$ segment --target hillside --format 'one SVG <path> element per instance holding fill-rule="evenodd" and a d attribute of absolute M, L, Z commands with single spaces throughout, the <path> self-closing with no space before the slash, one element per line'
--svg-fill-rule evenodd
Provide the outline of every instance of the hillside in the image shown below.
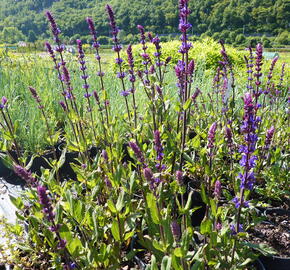
<path fill-rule="evenodd" d="M 48 9 L 52 11 L 56 18 L 62 30 L 64 36 L 74 39 L 78 37 L 85 37 L 88 33 L 87 26 L 84 19 L 88 16 L 92 16 L 96 22 L 96 27 L 100 36 L 109 36 L 109 31 L 107 25 L 107 19 L 104 10 L 105 3 L 110 3 L 116 11 L 117 22 L 121 30 L 121 35 L 128 39 L 132 39 L 133 35 L 137 34 L 136 25 L 141 24 L 145 26 L 147 30 L 161 34 L 171 34 L 177 32 L 178 14 L 176 7 L 177 0 L 103 0 L 82 0 L 78 1 L 72 0 L 0 0 L 0 42 L 8 42 L 13 43 L 19 40 L 34 41 L 37 39 L 47 39 L 49 34 L 46 20 L 44 16 L 44 11 Z M 226 38 L 230 35 L 236 35 L 242 33 L 246 35 L 262 35 L 275 36 L 290 28 L 290 1 L 284 0 L 191 0 L 190 4 L 192 12 L 190 19 L 193 26 L 192 33 L 196 35 L 200 35 L 205 32 L 210 35 L 222 32 L 222 37 Z"/>

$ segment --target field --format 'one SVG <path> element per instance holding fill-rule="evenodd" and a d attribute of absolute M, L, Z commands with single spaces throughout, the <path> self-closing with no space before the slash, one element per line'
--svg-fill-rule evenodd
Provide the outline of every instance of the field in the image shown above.
<path fill-rule="evenodd" d="M 0 177 L 20 181 L 26 189 L 20 197 L 10 199 L 17 208 L 17 223 L 12 225 L 2 220 L 6 237 L 17 239 L 0 246 L 0 263 L 9 263 L 16 269 L 172 269 L 176 270 L 199 269 L 258 269 L 275 255 L 284 263 L 290 257 L 289 218 L 289 120 L 289 53 L 280 53 L 280 58 L 264 59 L 262 43 L 243 52 L 208 38 L 190 45 L 187 33 L 191 26 L 186 20 L 189 12 L 186 0 L 179 5 L 182 40 L 162 43 L 157 36 L 152 37 L 139 25 L 141 44 L 121 49 L 115 18 L 111 6 L 107 7 L 114 44 L 113 50 L 102 49 L 98 46 L 92 20 L 88 20 L 97 55 L 87 53 L 80 40 L 75 54 L 68 53 L 63 48 L 56 23 L 51 13 L 46 13 L 57 45 L 54 50 L 46 43 L 48 53 L 21 54 L 9 51 L 0 51 L 0 145 L 1 151 L 0 168 L 10 173 L 0 173 Z"/>

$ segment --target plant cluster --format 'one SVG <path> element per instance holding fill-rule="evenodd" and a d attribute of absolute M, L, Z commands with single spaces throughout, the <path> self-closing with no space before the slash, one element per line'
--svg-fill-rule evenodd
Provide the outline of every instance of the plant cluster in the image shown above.
<path fill-rule="evenodd" d="M 62 111 L 64 121 L 58 131 L 53 125 L 39 91 L 30 86 L 28 90 L 42 116 L 46 129 L 46 140 L 53 154 L 45 159 L 49 168 L 43 168 L 40 175 L 32 173 L 30 167 L 36 155 L 26 159 L 18 144 L 17 127 L 10 117 L 9 100 L 3 96 L 0 105 L 2 146 L 12 162 L 14 172 L 26 182 L 26 192 L 21 198 L 11 198 L 19 210 L 17 214 L 20 223 L 25 224 L 28 236 L 10 248 L 18 250 L 10 257 L 16 269 L 24 268 L 43 269 L 124 269 L 136 266 L 143 269 L 245 269 L 258 255 L 252 248 L 266 252 L 262 245 L 251 244 L 247 230 L 260 221 L 256 216 L 255 207 L 264 202 L 273 189 L 279 189 L 282 197 L 285 186 L 289 185 L 289 171 L 287 167 L 287 122 L 289 128 L 289 90 L 285 83 L 285 63 L 276 81 L 273 76 L 278 58 L 274 59 L 267 74 L 262 74 L 263 58 L 263 47 L 258 43 L 255 49 L 249 48 L 245 61 L 247 69 L 247 84 L 242 86 L 236 84 L 242 74 L 236 73 L 223 41 L 220 41 L 221 56 L 209 89 L 200 89 L 196 83 L 197 61 L 191 57 L 192 45 L 187 36 L 192 26 L 189 21 L 190 11 L 187 0 L 180 0 L 178 8 L 181 39 L 178 50 L 179 58 L 174 67 L 176 81 L 175 94 L 168 92 L 167 74 L 173 57 L 165 55 L 159 37 L 146 32 L 142 25 L 137 26 L 140 36 L 140 63 L 136 64 L 135 56 L 130 45 L 124 54 L 114 12 L 110 5 L 105 5 L 111 31 L 116 70 L 116 95 L 120 95 L 120 113 L 114 113 L 105 83 L 106 75 L 103 68 L 99 41 L 93 19 L 88 17 L 86 21 L 92 38 L 92 46 L 95 51 L 95 74 L 98 78 L 98 85 L 93 85 L 88 71 L 86 57 L 81 40 L 77 40 L 79 72 L 82 82 L 82 97 L 75 94 L 73 75 L 66 60 L 59 28 L 51 12 L 45 12 L 53 34 L 55 46 L 46 41 L 46 47 L 54 66 L 55 75 L 59 81 L 59 107 Z M 70 164 L 75 176 L 62 178 L 61 170 L 70 154 L 74 154 Z M 140 105 L 141 91 L 145 97 Z M 82 106 L 76 101 L 83 98 Z M 19 235 L 24 233 L 17 229 Z"/>

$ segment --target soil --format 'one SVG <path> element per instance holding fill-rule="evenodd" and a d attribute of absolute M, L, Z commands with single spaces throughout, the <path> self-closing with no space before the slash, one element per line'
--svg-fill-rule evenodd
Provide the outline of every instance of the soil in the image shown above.
<path fill-rule="evenodd" d="M 251 238 L 251 242 L 258 244 L 262 243 L 267 245 L 271 247 L 278 252 L 277 253 L 276 256 L 285 257 L 290 257 L 290 218 L 289 214 L 280 215 L 274 212 L 270 212 L 270 213 L 266 215 L 267 221 L 262 222 L 249 231 Z"/>
<path fill-rule="evenodd" d="M 138 252 L 138 254 L 136 255 L 145 265 L 143 266 L 145 266 L 151 262 L 151 255 L 152 255 L 149 251 L 145 251 L 143 252 Z M 131 262 L 125 263 L 127 264 L 120 269 L 123 270 L 140 270 L 138 269 L 143 270 L 143 268 L 138 265 L 138 263 L 136 259 L 135 258 L 130 261 Z"/>

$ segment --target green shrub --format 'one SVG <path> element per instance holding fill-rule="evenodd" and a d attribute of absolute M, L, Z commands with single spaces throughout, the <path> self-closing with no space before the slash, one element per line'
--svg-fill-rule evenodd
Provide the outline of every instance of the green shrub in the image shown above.
<path fill-rule="evenodd" d="M 193 42 L 193 47 L 190 51 L 189 56 L 190 59 L 194 59 L 197 63 L 202 65 L 207 69 L 216 69 L 219 64 L 217 63 L 222 60 L 220 52 L 220 44 L 212 39 L 208 37 L 199 41 Z M 175 65 L 181 57 L 178 51 L 180 45 L 180 41 L 174 40 L 176 41 L 165 42 L 167 43 L 161 43 L 162 49 L 162 55 L 161 57 L 164 62 L 168 56 L 172 56 L 171 65 Z M 234 48 L 227 45 L 227 50 L 229 57 L 231 61 L 234 66 L 240 66 L 244 64 L 244 52 L 241 52 Z M 136 65 L 139 69 L 142 61 L 139 53 L 142 47 L 139 43 L 139 45 L 133 45 L 133 51 Z M 148 52 L 153 60 L 154 57 L 155 48 L 153 44 L 148 44 Z M 124 59 L 128 59 L 124 51 L 122 56 Z"/>
<path fill-rule="evenodd" d="M 287 31 L 283 31 L 283 32 L 279 34 L 277 38 L 275 40 L 278 44 L 285 45 L 290 45 L 290 33 Z"/>

